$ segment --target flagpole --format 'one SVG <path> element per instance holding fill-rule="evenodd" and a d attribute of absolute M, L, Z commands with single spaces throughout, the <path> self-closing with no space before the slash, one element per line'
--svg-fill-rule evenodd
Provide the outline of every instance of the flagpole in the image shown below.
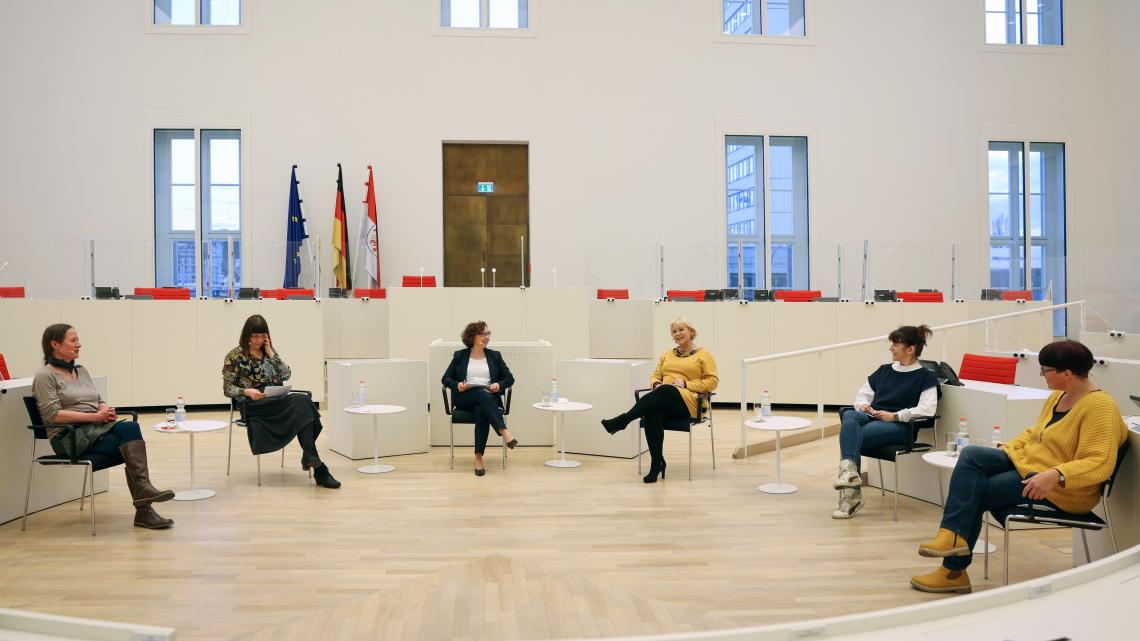
<path fill-rule="evenodd" d="M 367 205 L 366 201 L 362 201 L 359 219 L 358 232 L 358 238 L 359 236 L 359 232 L 362 232 L 364 228 L 364 221 L 366 214 Z M 354 260 L 353 263 L 351 273 L 351 283 L 359 283 L 356 279 L 358 260 Z"/>

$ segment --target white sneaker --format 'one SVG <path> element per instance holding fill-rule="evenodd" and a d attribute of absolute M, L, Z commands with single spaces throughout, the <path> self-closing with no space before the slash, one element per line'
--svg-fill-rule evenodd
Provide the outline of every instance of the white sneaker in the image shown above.
<path fill-rule="evenodd" d="M 857 488 L 861 487 L 861 477 L 853 461 L 849 459 L 844 459 L 840 462 L 838 475 L 833 484 L 833 488 L 837 490 L 848 488 Z"/>
<path fill-rule="evenodd" d="M 840 491 L 840 496 L 837 508 L 833 511 L 831 515 L 833 519 L 851 519 L 864 505 L 861 490 L 846 488 Z"/>

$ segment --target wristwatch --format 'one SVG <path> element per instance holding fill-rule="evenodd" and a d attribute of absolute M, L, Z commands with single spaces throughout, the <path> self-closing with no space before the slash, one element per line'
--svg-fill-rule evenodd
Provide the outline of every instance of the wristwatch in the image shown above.
<path fill-rule="evenodd" d="M 1059 483 L 1063 486 L 1064 485 L 1066 480 L 1064 475 L 1059 468 L 1052 468 L 1057 470 L 1058 472 L 1058 479 Z"/>

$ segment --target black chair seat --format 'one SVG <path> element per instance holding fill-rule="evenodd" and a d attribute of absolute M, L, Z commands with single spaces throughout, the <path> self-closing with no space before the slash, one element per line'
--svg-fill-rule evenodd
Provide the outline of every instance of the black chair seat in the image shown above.
<path fill-rule="evenodd" d="M 1024 505 L 1017 505 L 990 509 L 990 514 L 996 519 L 998 526 L 1003 526 L 1010 516 L 1027 523 L 1037 523 L 1049 525 L 1055 520 L 1065 521 L 1073 523 L 1073 527 L 1088 529 L 1101 529 L 1108 524 L 1095 513 L 1072 513 L 1040 506 L 1036 506 L 1032 509 Z"/>
<path fill-rule="evenodd" d="M 98 471 L 123 464 L 123 460 L 120 456 L 116 456 L 101 454 L 86 454 L 80 456 L 76 459 L 79 463 L 90 462 L 93 471 Z M 36 463 L 44 465 L 73 465 L 72 461 L 69 456 L 61 455 L 45 455 L 36 458 Z"/>
<path fill-rule="evenodd" d="M 893 444 L 870 448 L 864 448 L 861 452 L 862 456 L 893 462 L 895 462 L 897 453 L 901 450 L 906 448 L 906 444 Z M 929 451 L 934 447 L 930 444 L 918 442 L 912 444 L 908 452 L 902 453 L 925 452 Z"/>
<path fill-rule="evenodd" d="M 477 421 L 474 412 L 467 410 L 458 409 L 452 408 L 452 422 L 458 424 L 473 424 Z"/>

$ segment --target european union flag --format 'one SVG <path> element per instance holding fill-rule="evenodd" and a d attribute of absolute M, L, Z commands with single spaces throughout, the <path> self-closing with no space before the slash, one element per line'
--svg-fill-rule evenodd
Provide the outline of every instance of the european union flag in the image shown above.
<path fill-rule="evenodd" d="M 297 288 L 301 269 L 301 246 L 303 241 L 308 238 L 304 225 L 305 221 L 302 214 L 296 171 L 297 165 L 292 165 L 292 172 L 288 212 L 287 239 L 285 253 L 285 271 L 283 287 L 288 288 Z"/>

